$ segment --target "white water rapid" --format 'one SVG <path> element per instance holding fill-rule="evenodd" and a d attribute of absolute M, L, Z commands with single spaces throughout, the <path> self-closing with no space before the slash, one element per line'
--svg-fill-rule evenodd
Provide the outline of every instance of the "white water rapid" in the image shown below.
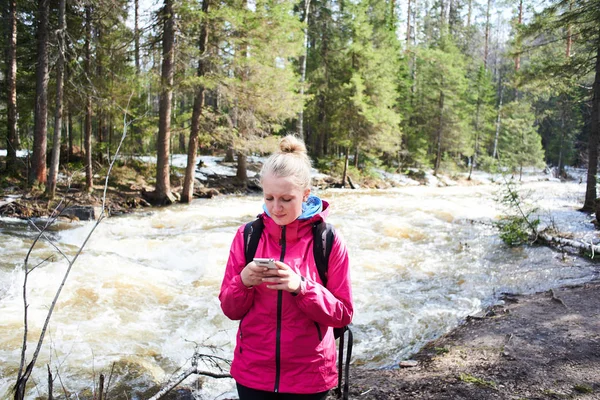
<path fill-rule="evenodd" d="M 188 365 L 197 343 L 203 352 L 231 358 L 237 323 L 223 317 L 217 297 L 234 230 L 261 211 L 261 197 L 220 196 L 209 200 L 197 200 L 190 206 L 178 206 L 107 219 L 100 224 L 74 267 L 57 304 L 33 378 L 38 387 L 29 390 L 30 399 L 47 390 L 47 363 L 68 391 L 89 399 L 100 372 L 108 376 L 114 363 L 110 389 L 111 398 L 141 399 L 150 397 L 158 384 Z M 354 363 L 387 368 L 417 351 L 423 344 L 455 327 L 466 317 L 497 301 L 502 291 L 523 293 L 544 290 L 563 284 L 584 282 L 596 276 L 596 267 L 582 258 L 564 255 L 544 247 L 507 248 L 490 225 L 501 212 L 492 197 L 499 185 L 440 187 L 423 186 L 389 190 L 330 190 L 317 193 L 332 204 L 330 220 L 347 241 L 351 257 L 355 310 L 353 331 L 355 336 Z M 35 232 L 23 221 L 0 218 L 0 399 L 8 398 L 18 368 L 23 331 L 23 262 Z M 574 211 L 583 202 L 584 184 L 533 181 L 521 187 L 533 190 L 544 225 L 551 222 L 564 231 L 571 231 L 588 241 L 596 237 L 588 216 Z M 32 352 L 48 308 L 65 271 L 66 263 L 47 243 L 40 243 L 32 253 L 31 266 L 54 254 L 51 260 L 31 273 L 28 284 L 29 332 L 28 355 Z M 48 234 L 72 257 L 94 224 L 86 222 L 60 222 Z M 202 399 L 220 399 L 234 396 L 232 380 L 207 378 L 195 396 Z M 64 393 L 57 380 L 54 392 Z"/>

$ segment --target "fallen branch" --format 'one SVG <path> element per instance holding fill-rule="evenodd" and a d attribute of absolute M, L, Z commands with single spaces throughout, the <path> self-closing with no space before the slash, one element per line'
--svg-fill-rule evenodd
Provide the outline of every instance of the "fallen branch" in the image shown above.
<path fill-rule="evenodd" d="M 592 259 L 596 253 L 600 254 L 600 246 L 596 245 L 592 243 L 586 243 L 564 238 L 549 235 L 546 233 L 540 232 L 537 239 L 542 239 L 545 243 L 571 247 L 581 251 L 586 251 L 592 254 Z"/>
<path fill-rule="evenodd" d="M 164 387 L 158 392 L 148 400 L 156 400 L 160 399 L 179 384 L 188 377 L 193 374 L 203 375 L 214 378 L 231 378 L 231 374 L 222 374 L 199 370 L 197 366 L 193 366 L 182 373 L 172 380 Z"/>

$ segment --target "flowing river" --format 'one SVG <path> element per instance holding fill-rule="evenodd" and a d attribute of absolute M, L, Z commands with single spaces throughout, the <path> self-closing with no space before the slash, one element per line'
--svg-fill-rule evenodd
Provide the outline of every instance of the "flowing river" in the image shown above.
<path fill-rule="evenodd" d="M 157 385 L 189 366 L 194 350 L 231 359 L 237 323 L 223 317 L 217 297 L 234 230 L 261 211 L 260 196 L 222 196 L 211 199 L 196 200 L 191 206 L 178 206 L 106 219 L 98 227 L 71 272 L 56 307 L 31 382 L 38 386 L 28 392 L 29 399 L 47 391 L 47 363 L 58 378 L 54 385 L 56 393 L 78 393 L 79 398 L 89 398 L 100 373 L 111 375 L 110 398 L 144 399 L 153 395 Z M 438 187 L 423 186 L 384 190 L 328 190 L 317 193 L 333 205 L 329 220 L 345 238 L 351 255 L 355 315 L 353 326 L 355 341 L 353 363 L 375 367 L 390 367 L 407 358 L 430 340 L 457 326 L 465 317 L 499 301 L 502 292 L 527 293 L 590 280 L 597 276 L 597 268 L 585 259 L 564 254 L 545 247 L 507 248 L 491 224 L 502 212 L 493 198 L 501 185 Z M 36 232 L 23 221 L 0 218 L 0 399 L 8 398 L 18 370 L 23 332 L 23 262 Z M 596 237 L 588 217 L 574 210 L 583 203 L 584 184 L 533 181 L 524 185 L 540 207 L 542 225 L 551 223 L 588 241 Z M 30 256 L 30 266 L 52 257 L 30 274 L 28 284 L 29 343 L 26 353 L 32 353 L 48 309 L 65 271 L 66 263 L 47 242 L 40 242 Z M 89 222 L 60 222 L 52 227 L 48 235 L 72 258 L 94 224 Z M 234 398 L 232 379 L 195 378 L 186 381 L 199 388 L 194 395 L 202 399 Z"/>

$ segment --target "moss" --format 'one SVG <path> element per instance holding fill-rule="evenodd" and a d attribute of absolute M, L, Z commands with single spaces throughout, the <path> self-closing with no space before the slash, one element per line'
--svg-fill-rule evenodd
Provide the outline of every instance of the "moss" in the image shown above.
<path fill-rule="evenodd" d="M 587 394 L 592 393 L 594 392 L 593 388 L 585 384 L 578 384 L 573 387 L 573 390 L 579 393 Z"/>
<path fill-rule="evenodd" d="M 496 384 L 496 383 L 492 381 L 488 381 L 481 378 L 476 377 L 469 374 L 461 373 L 459 376 L 459 380 L 463 382 L 476 384 L 476 385 L 484 387 L 489 387 L 495 389 L 497 385 Z"/>

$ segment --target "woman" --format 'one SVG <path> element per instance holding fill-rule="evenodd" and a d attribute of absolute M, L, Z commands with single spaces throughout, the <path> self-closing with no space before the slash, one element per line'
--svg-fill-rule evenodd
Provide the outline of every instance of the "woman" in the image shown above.
<path fill-rule="evenodd" d="M 280 151 L 272 155 L 264 164 L 261 173 L 264 201 L 262 218 L 264 226 L 255 257 L 276 259 L 276 269 L 259 266 L 253 261 L 246 265 L 244 249 L 243 225 L 238 230 L 233 241 L 219 297 L 223 311 L 231 320 L 240 320 L 231 372 L 236 382 L 240 400 L 268 399 L 295 400 L 325 400 L 329 390 L 337 385 L 336 355 L 333 328 L 347 326 L 351 321 L 353 313 L 347 249 L 340 236 L 336 233 L 328 265 L 327 286 L 323 286 L 314 260 L 312 248 L 313 242 L 312 224 L 324 220 L 328 213 L 328 203 L 310 194 L 310 175 L 311 165 L 303 142 L 292 136 L 287 136 L 280 141 Z"/>

